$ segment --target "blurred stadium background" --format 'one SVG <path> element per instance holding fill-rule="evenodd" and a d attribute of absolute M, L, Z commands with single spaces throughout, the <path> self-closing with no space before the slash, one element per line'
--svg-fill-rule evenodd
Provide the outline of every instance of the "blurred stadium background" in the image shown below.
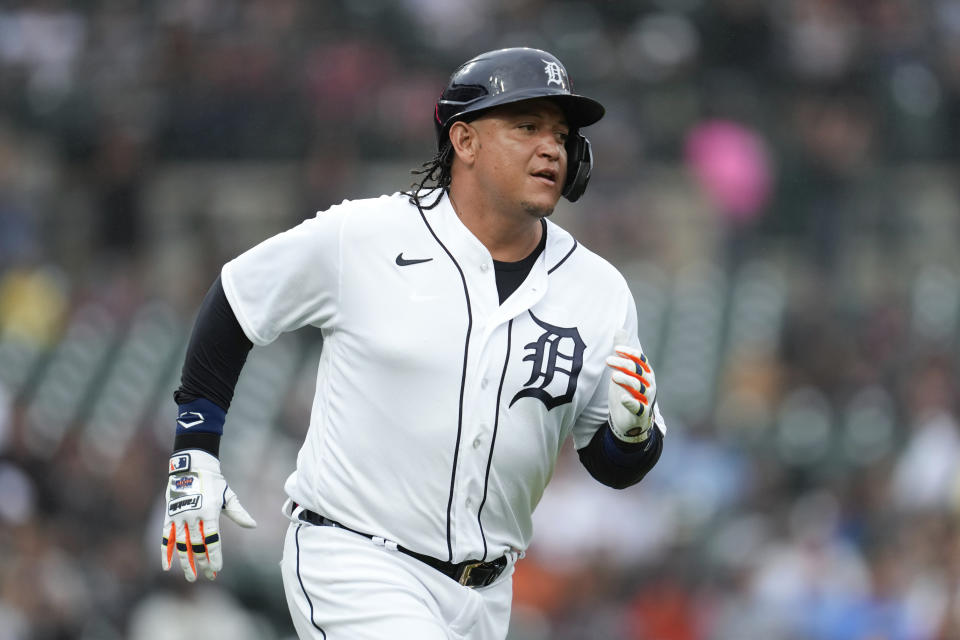
<path fill-rule="evenodd" d="M 632 0 L 594 2 L 527 0 L 109 0 L 16 2 L 0 2 L 0 639 L 293 638 L 277 569 L 284 525 L 278 505 L 307 420 L 319 346 L 316 332 L 302 331 L 252 353 L 230 414 L 223 452 L 227 476 L 261 526 L 252 533 L 224 526 L 226 566 L 216 584 L 193 586 L 159 569 L 161 499 L 181 359 L 196 306 L 224 260 L 340 200 L 402 190 L 433 148 L 432 104 L 454 66 L 484 49 L 525 44 L 549 49 L 566 62 L 578 90 L 606 103 L 609 115 L 589 131 L 598 160 L 590 190 L 576 207 L 560 206 L 554 218 L 628 275 L 638 302 L 642 339 L 657 369 L 671 431 L 662 461 L 640 486 L 618 493 L 594 483 L 567 450 L 536 516 L 535 544 L 517 570 L 511 640 L 955 640 L 960 637 L 960 433 L 956 374 L 960 347 L 960 1 L 948 0 Z"/>

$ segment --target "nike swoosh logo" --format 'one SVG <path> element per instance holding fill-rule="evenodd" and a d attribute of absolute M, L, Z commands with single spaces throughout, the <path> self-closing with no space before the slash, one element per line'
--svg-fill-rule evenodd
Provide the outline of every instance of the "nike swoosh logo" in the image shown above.
<path fill-rule="evenodd" d="M 400 266 L 407 266 L 422 263 L 428 262 L 433 260 L 433 258 L 419 259 L 404 259 L 402 251 L 396 258 L 396 264 Z"/>

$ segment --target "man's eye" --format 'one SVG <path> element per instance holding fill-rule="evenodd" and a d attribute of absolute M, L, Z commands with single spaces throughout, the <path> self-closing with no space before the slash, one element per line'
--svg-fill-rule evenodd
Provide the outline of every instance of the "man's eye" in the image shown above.
<path fill-rule="evenodd" d="M 532 124 L 523 124 L 519 125 L 520 128 L 526 131 L 534 131 L 536 130 L 536 126 Z"/>

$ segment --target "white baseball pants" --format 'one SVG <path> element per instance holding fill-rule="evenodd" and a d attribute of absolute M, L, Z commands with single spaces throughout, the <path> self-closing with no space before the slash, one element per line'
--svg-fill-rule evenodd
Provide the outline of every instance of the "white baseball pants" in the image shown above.
<path fill-rule="evenodd" d="M 378 546 L 370 539 L 343 529 L 292 521 L 287 531 L 281 565 L 285 593 L 295 628 L 300 640 L 503 640 L 507 635 L 512 599 L 512 562 L 494 584 L 480 588 L 465 587 L 425 564 L 401 552 Z"/>

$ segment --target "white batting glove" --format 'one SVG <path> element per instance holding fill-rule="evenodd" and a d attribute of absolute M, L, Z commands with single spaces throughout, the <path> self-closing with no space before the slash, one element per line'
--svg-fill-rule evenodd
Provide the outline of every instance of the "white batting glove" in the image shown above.
<path fill-rule="evenodd" d="M 221 510 L 240 527 L 256 528 L 256 522 L 243 507 L 221 473 L 219 460 L 207 451 L 193 449 L 175 453 L 170 459 L 162 542 L 162 565 L 164 572 L 170 569 L 175 548 L 179 556 L 181 567 L 188 582 L 194 582 L 200 573 L 212 581 L 222 568 L 222 559 L 219 523 Z"/>
<path fill-rule="evenodd" d="M 657 391 L 654 373 L 641 349 L 625 345 L 627 336 L 625 332 L 619 330 L 616 337 L 615 355 L 608 357 L 606 363 L 613 370 L 608 393 L 608 401 L 610 413 L 610 425 L 613 432 L 620 440 L 627 442 L 643 442 L 648 439 L 655 422 L 654 417 Z"/>

